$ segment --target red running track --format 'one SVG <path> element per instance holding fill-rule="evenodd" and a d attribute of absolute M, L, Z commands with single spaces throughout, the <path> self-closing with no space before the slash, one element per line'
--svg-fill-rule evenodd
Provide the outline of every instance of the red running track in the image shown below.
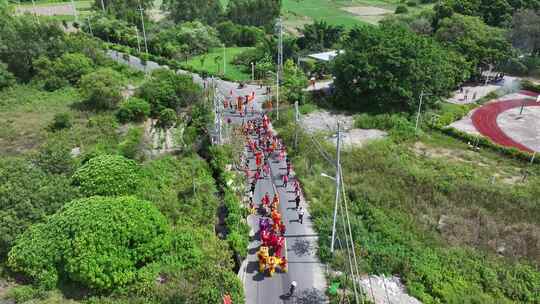
<path fill-rule="evenodd" d="M 521 107 L 524 101 L 526 106 L 540 106 L 540 104 L 535 102 L 535 100 L 517 99 L 515 100 L 509 100 L 487 104 L 477 109 L 472 116 L 472 122 L 476 129 L 483 135 L 489 138 L 496 143 L 508 147 L 514 147 L 527 152 L 533 152 L 531 149 L 514 140 L 501 130 L 497 123 L 497 117 L 502 113 L 512 108 Z"/>

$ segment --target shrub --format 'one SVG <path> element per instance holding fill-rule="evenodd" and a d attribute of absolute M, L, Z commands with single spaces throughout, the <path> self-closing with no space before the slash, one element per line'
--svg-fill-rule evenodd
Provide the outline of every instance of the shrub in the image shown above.
<path fill-rule="evenodd" d="M 401 5 L 397 6 L 397 7 L 395 11 L 396 14 L 404 14 L 408 13 L 408 9 L 407 6 Z"/>
<path fill-rule="evenodd" d="M 71 155 L 71 149 L 67 141 L 61 138 L 51 138 L 39 148 L 36 154 L 33 158 L 33 162 L 41 169 L 45 172 L 53 174 L 58 174 L 71 175 L 74 169 L 75 164 L 72 156 Z"/>
<path fill-rule="evenodd" d="M 48 126 L 49 130 L 54 131 L 62 130 L 63 129 L 67 129 L 71 128 L 72 124 L 72 119 L 70 114 L 68 113 L 56 113 L 54 117 L 52 123 Z"/>
<path fill-rule="evenodd" d="M 410 0 L 406 2 L 406 5 L 410 7 L 414 7 L 418 5 L 418 2 L 414 0 Z"/>
<path fill-rule="evenodd" d="M 121 104 L 116 114 L 117 117 L 120 122 L 124 123 L 132 121 L 135 122 L 140 122 L 145 120 L 149 116 L 150 112 L 150 104 L 146 101 L 140 98 L 132 97 L 126 101 Z"/>
<path fill-rule="evenodd" d="M 178 75 L 173 71 L 166 69 L 160 69 L 152 72 L 151 78 L 144 82 L 138 90 L 136 95 L 150 102 L 151 106 L 151 115 L 156 118 L 163 109 L 168 108 L 177 111 L 182 107 L 194 104 L 202 98 L 202 90 L 198 85 L 194 83 L 192 77 L 185 75 Z"/>
<path fill-rule="evenodd" d="M 38 73 L 37 78 L 41 80 L 46 90 L 53 91 L 68 85 L 76 85 L 83 75 L 90 73 L 93 69 L 93 63 L 91 59 L 80 53 L 67 53 L 52 61 L 46 57 L 41 57 L 35 62 Z"/>
<path fill-rule="evenodd" d="M 6 88 L 13 86 L 15 83 L 15 77 L 12 73 L 7 70 L 7 65 L 1 62 L 0 63 L 0 91 Z"/>
<path fill-rule="evenodd" d="M 119 145 L 119 149 L 121 154 L 126 157 L 132 159 L 137 159 L 139 155 L 140 150 L 144 133 L 143 128 L 137 127 L 133 127 L 129 129 L 125 139 Z"/>
<path fill-rule="evenodd" d="M 82 76 L 80 83 L 80 90 L 86 105 L 92 109 L 97 110 L 105 110 L 114 109 L 122 99 L 122 94 L 123 84 L 122 75 L 115 71 L 109 68 L 101 68 L 92 73 Z"/>
<path fill-rule="evenodd" d="M 118 155 L 100 155 L 90 160 L 76 171 L 73 177 L 74 184 L 79 186 L 82 193 L 88 196 L 97 195 L 105 195 L 110 196 L 135 194 L 141 182 L 140 170 L 138 166 L 134 161 Z"/>
<path fill-rule="evenodd" d="M 19 237 L 9 254 L 8 264 L 13 270 L 24 273 L 37 283 L 47 288 L 53 288 L 60 279 L 77 282 L 87 287 L 98 290 L 113 290 L 135 281 L 141 268 L 157 259 L 170 248 L 170 233 L 166 218 L 149 202 L 130 197 L 91 197 L 70 202 L 58 213 L 50 217 L 46 223 L 34 225 Z"/>
<path fill-rule="evenodd" d="M 540 84 L 535 84 L 530 81 L 526 80 L 525 80 L 521 82 L 521 84 L 523 89 L 535 92 L 540 93 Z"/>
<path fill-rule="evenodd" d="M 161 128 L 166 129 L 173 127 L 176 124 L 177 120 L 177 112 L 171 109 L 167 108 L 165 109 L 164 109 L 160 112 L 158 120 L 158 124 Z"/>
<path fill-rule="evenodd" d="M 45 217 L 54 213 L 66 203 L 73 199 L 78 197 L 78 193 L 74 187 L 70 185 L 70 179 L 65 176 L 48 174 L 30 162 L 22 159 L 14 159 L 5 157 L 0 160 L 0 204 L 2 207 L 0 210 L 0 260 L 4 257 L 10 249 L 15 239 L 28 228 L 31 224 L 43 221 Z"/>

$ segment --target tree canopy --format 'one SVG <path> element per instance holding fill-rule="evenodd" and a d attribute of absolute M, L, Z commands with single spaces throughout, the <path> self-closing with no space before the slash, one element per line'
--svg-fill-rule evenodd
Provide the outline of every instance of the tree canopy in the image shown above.
<path fill-rule="evenodd" d="M 298 39 L 298 44 L 300 48 L 313 51 L 319 51 L 331 48 L 339 41 L 341 35 L 343 34 L 344 30 L 342 26 L 337 26 L 331 25 L 326 22 L 321 20 L 310 24 L 305 25 L 302 31 L 303 36 Z"/>
<path fill-rule="evenodd" d="M 496 65 L 504 61 L 510 56 L 512 49 L 510 44 L 506 39 L 504 30 L 488 26 L 480 18 L 457 14 L 453 14 L 452 16 L 441 20 L 438 30 L 435 33 L 435 38 L 449 48 L 455 50 L 464 55 L 469 62 L 475 67 L 486 67 L 490 64 Z"/>
<path fill-rule="evenodd" d="M 220 0 L 165 0 L 163 6 L 169 13 L 169 17 L 176 22 L 193 21 L 197 20 L 209 24 L 217 23 L 223 11 Z"/>
<path fill-rule="evenodd" d="M 88 196 L 99 195 L 110 195 L 114 196 L 123 195 L 128 195 L 136 193 L 141 182 L 140 170 L 138 166 L 134 161 L 118 155 L 101 155 L 90 159 L 87 163 L 77 169 L 73 177 L 74 184 L 80 187 L 81 192 Z"/>
<path fill-rule="evenodd" d="M 536 11 L 528 9 L 524 10 L 520 10 L 515 13 L 512 20 L 512 27 L 511 36 L 513 45 L 518 48 L 527 53 L 531 53 L 533 55 L 540 56 L 540 11 Z"/>
<path fill-rule="evenodd" d="M 32 224 L 43 221 L 45 217 L 54 213 L 67 202 L 78 196 L 78 191 L 70 185 L 70 179 L 64 176 L 48 174 L 30 162 L 20 159 L 2 158 L 0 161 L 0 257 L 4 257 L 10 249 L 13 242 L 20 234 Z"/>
<path fill-rule="evenodd" d="M 227 9 L 227 14 L 230 20 L 236 23 L 244 25 L 248 25 L 265 27 L 267 30 L 271 30 L 275 24 L 275 20 L 279 17 L 281 11 L 282 1 L 280 0 L 230 0 Z"/>
<path fill-rule="evenodd" d="M 102 11 L 102 2 L 108 15 L 109 14 L 112 15 L 119 19 L 125 20 L 132 24 L 141 24 L 139 7 L 140 7 L 144 10 L 144 14 L 147 15 L 147 11 L 153 7 L 154 1 L 150 0 L 94 0 L 94 8 L 98 11 Z"/>
<path fill-rule="evenodd" d="M 107 110 L 116 108 L 116 107 L 122 99 L 123 79 L 122 75 L 110 68 L 101 68 L 93 72 L 83 76 L 80 81 L 80 91 L 87 106 L 96 110 Z"/>
<path fill-rule="evenodd" d="M 65 205 L 63 209 L 43 223 L 34 225 L 20 236 L 9 254 L 8 263 L 13 270 L 24 273 L 37 283 L 49 288 L 56 286 L 60 279 L 65 279 L 80 283 L 90 288 L 98 290 L 112 290 L 130 283 L 137 279 L 142 268 L 158 258 L 170 248 L 170 233 L 166 218 L 149 202 L 130 197 L 92 197 L 73 201 Z"/>
<path fill-rule="evenodd" d="M 461 56 L 453 52 L 445 50 L 432 39 L 418 35 L 402 27 L 382 25 L 378 28 L 363 27 L 352 30 L 346 43 L 344 54 L 339 55 L 335 60 L 334 73 L 336 78 L 337 102 L 346 107 L 359 108 L 364 110 L 381 111 L 389 110 L 400 111 L 414 111 L 417 107 L 419 97 L 422 91 L 439 96 L 447 94 L 463 81 L 469 77 L 467 66 Z M 424 98 L 424 103 L 430 106 L 434 104 L 435 98 Z"/>
<path fill-rule="evenodd" d="M 194 83 L 192 77 L 185 75 L 179 75 L 172 71 L 165 69 L 160 69 L 152 72 L 151 78 L 141 85 L 137 92 L 137 95 L 144 99 L 149 101 L 151 105 L 151 115 L 155 117 L 159 116 L 159 113 L 166 108 L 172 109 L 178 112 L 181 108 L 199 101 L 202 95 L 202 91 L 200 87 Z"/>

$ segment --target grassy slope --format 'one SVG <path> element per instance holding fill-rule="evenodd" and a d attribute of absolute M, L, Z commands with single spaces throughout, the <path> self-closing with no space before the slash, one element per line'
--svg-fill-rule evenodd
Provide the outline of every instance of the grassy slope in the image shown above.
<path fill-rule="evenodd" d="M 212 49 L 208 54 L 198 56 L 191 58 L 187 63 L 183 64 L 197 71 L 206 71 L 215 74 L 222 74 L 223 70 L 223 48 Z M 226 48 L 226 59 L 227 63 L 226 68 L 226 76 L 230 79 L 238 81 L 245 81 L 250 79 L 250 74 L 242 71 L 240 67 L 232 64 L 232 62 L 236 56 L 249 48 L 236 47 Z M 204 65 L 201 65 L 201 58 L 204 58 Z M 217 57 L 219 60 L 215 61 Z"/>
<path fill-rule="evenodd" d="M 342 152 L 342 163 L 348 196 L 352 201 L 350 208 L 353 215 L 351 222 L 361 255 L 361 272 L 399 274 L 404 280 L 410 292 L 425 303 L 537 303 L 540 299 L 540 286 L 536 282 L 540 277 L 540 249 L 537 244 L 540 237 L 540 219 L 534 215 L 540 212 L 538 193 L 540 169 L 534 168 L 533 173 L 526 183 L 508 183 L 512 176 L 520 177 L 520 170 L 527 165 L 488 151 L 477 153 L 467 150 L 467 145 L 434 131 L 421 137 L 420 142 L 429 152 L 425 155 L 417 150 L 418 143 L 392 143 L 388 140 L 373 144 L 363 149 Z M 333 194 L 332 183 L 320 176 L 321 171 L 332 174 L 333 170 L 312 147 L 311 140 L 301 135 L 300 140 L 300 154 L 293 156 L 293 162 L 303 184 L 318 231 L 324 237 L 330 234 Z M 338 268 L 345 269 L 346 257 L 339 253 L 335 259 L 329 259 L 329 239 L 321 237 L 319 254 Z M 293 138 L 293 124 L 288 128 L 279 127 L 280 133 L 290 145 Z M 495 256 L 495 251 L 503 243 L 506 259 Z M 529 267 L 517 260 L 527 260 L 536 265 Z M 439 225 L 441 217 L 446 217 L 444 228 Z M 331 156 L 335 152 L 331 146 L 325 145 Z M 279 122 L 285 123 L 287 115 L 282 115 Z M 492 181 L 493 174 L 499 174 L 499 178 Z"/>

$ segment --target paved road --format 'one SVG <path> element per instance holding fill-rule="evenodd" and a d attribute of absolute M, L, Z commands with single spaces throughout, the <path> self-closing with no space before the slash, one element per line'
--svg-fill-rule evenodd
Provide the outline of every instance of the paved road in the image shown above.
<path fill-rule="evenodd" d="M 280 198 L 280 209 L 283 221 L 287 227 L 286 234 L 286 252 L 289 263 L 289 271 L 285 273 L 277 273 L 271 278 L 258 273 L 258 262 L 256 254 L 261 242 L 254 238 L 249 247 L 249 253 L 240 270 L 239 274 L 244 284 L 247 304 L 269 304 L 288 303 L 319 304 L 328 302 L 324 295 L 326 284 L 323 266 L 316 255 L 317 237 L 309 213 L 309 206 L 306 206 L 304 198 L 302 198 L 302 204 L 306 210 L 304 217 L 304 223 L 300 224 L 297 219 L 297 214 L 294 208 L 294 195 L 291 178 L 288 189 L 282 188 L 281 176 L 285 171 L 285 161 L 280 162 L 274 159 L 271 163 L 271 177 L 261 180 L 257 184 L 254 198 L 254 202 L 259 202 L 267 191 L 272 197 L 276 188 Z M 218 90 L 229 97 L 232 91 L 232 97 L 248 95 L 255 91 L 256 97 L 254 103 L 255 110 L 259 112 L 266 97 L 263 90 L 256 86 L 247 85 L 243 90 L 238 90 L 238 84 L 217 79 Z M 109 56 L 119 62 L 127 64 L 136 69 L 150 71 L 161 67 L 157 64 L 149 61 L 145 68 L 138 58 L 131 56 L 128 64 L 116 51 L 109 51 Z M 256 235 L 258 228 L 258 216 L 249 216 L 248 221 L 252 229 L 252 234 Z M 297 292 L 297 297 L 289 298 L 286 295 L 293 280 L 298 283 Z M 241 123 L 242 118 L 225 110 L 224 119 L 231 118 L 233 123 Z M 204 80 L 196 74 L 192 74 L 194 81 L 202 85 Z M 248 116 L 248 120 L 261 117 L 257 116 Z M 189 72 L 179 70 L 177 73 L 190 74 Z M 254 166 L 256 161 L 249 162 Z"/>

